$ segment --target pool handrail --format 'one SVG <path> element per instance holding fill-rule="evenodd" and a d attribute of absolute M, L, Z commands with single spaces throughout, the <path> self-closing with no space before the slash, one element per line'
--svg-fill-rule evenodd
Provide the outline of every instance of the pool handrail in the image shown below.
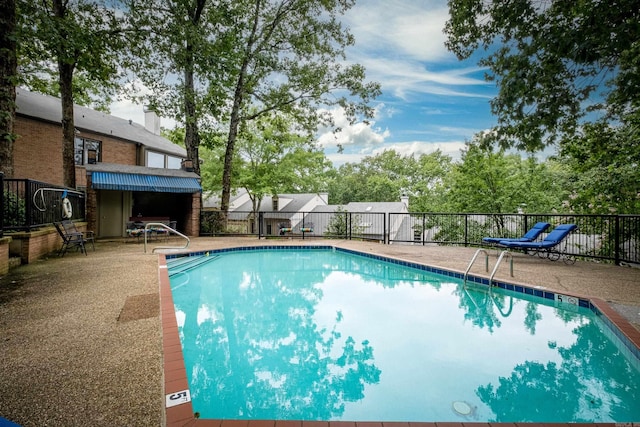
<path fill-rule="evenodd" d="M 502 260 L 505 255 L 509 258 L 510 258 L 510 276 L 514 278 L 513 269 L 513 255 L 508 251 L 502 251 L 500 254 L 498 259 L 490 276 L 489 281 L 489 285 L 491 288 L 493 281 L 493 279 Z"/>
<path fill-rule="evenodd" d="M 464 274 L 464 286 L 466 286 L 467 278 L 469 272 L 473 264 L 480 253 L 484 253 L 485 255 L 485 269 L 487 273 L 489 270 L 488 258 L 489 258 L 488 252 L 484 249 L 477 249 L 475 253 L 470 262 Z"/>
<path fill-rule="evenodd" d="M 150 222 L 145 224 L 144 243 L 144 253 L 147 253 L 147 243 L 148 231 L 150 226 L 156 226 L 164 228 L 168 230 L 168 233 L 173 233 L 178 235 L 186 239 L 186 243 L 183 247 L 177 246 L 157 246 L 152 249 L 152 254 L 158 249 L 185 249 L 189 247 L 190 243 L 190 238 L 174 229 L 163 223 L 157 222 Z"/>

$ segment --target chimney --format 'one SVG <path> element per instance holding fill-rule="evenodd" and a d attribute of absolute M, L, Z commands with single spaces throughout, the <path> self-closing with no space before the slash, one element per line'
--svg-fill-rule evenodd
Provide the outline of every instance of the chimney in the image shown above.
<path fill-rule="evenodd" d="M 156 135 L 160 135 L 160 119 L 154 110 L 149 106 L 145 105 L 143 109 L 145 116 L 145 126 L 146 130 Z"/>
<path fill-rule="evenodd" d="M 409 205 L 409 197 L 405 194 L 404 194 L 400 197 L 400 201 L 405 204 L 405 205 L 408 209 Z"/>
<path fill-rule="evenodd" d="M 321 200 L 327 205 L 328 205 L 328 200 L 329 194 L 326 192 L 321 192 L 318 194 Z"/>

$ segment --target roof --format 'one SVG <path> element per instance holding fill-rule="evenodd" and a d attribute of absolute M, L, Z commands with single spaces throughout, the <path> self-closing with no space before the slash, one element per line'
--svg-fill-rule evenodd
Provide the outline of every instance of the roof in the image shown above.
<path fill-rule="evenodd" d="M 298 194 L 284 193 L 278 194 L 279 206 L 278 212 L 295 213 L 301 210 L 311 201 L 319 195 L 315 193 L 302 193 Z M 247 196 L 247 191 L 243 188 L 231 193 L 230 201 L 231 211 L 244 212 L 253 212 L 253 207 L 252 202 Z M 208 194 L 203 201 L 203 208 L 219 208 L 220 204 L 220 198 L 218 194 Z M 268 213 L 277 212 L 273 210 L 273 199 L 271 195 L 262 198 L 258 211 Z"/>
<path fill-rule="evenodd" d="M 143 125 L 82 106 L 74 105 L 74 125 L 80 132 L 85 131 L 126 140 L 133 143 L 139 143 L 152 150 L 183 157 L 187 156 L 186 150 L 163 137 L 147 130 Z M 62 119 L 61 99 L 52 96 L 40 94 L 17 88 L 16 93 L 16 115 L 23 116 L 60 124 Z"/>
<path fill-rule="evenodd" d="M 195 193 L 201 191 L 200 180 L 197 174 L 181 170 L 153 168 L 138 166 L 100 163 L 95 165 L 86 165 L 87 173 L 91 175 L 92 188 L 104 190 L 139 191 L 181 193 Z"/>

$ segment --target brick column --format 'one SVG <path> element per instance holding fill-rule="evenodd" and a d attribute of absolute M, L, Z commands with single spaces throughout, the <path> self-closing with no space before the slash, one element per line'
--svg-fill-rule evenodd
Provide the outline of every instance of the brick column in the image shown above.
<path fill-rule="evenodd" d="M 187 220 L 185 226 L 185 234 L 192 237 L 198 237 L 200 230 L 200 222 L 201 200 L 201 193 L 192 193 L 192 201 L 190 210 L 187 214 Z"/>
<path fill-rule="evenodd" d="M 92 187 L 92 178 L 91 174 L 87 174 L 86 201 L 85 210 L 85 214 L 87 225 L 87 230 L 93 231 L 97 237 L 97 217 L 98 213 L 97 204 L 97 193 Z"/>

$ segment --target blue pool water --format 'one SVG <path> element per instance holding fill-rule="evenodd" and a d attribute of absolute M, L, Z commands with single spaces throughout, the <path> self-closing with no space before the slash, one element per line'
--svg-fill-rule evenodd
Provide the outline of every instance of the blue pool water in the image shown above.
<path fill-rule="evenodd" d="M 244 419 L 386 421 L 573 422 L 640 422 L 640 363 L 590 309 L 533 296 L 475 285 L 463 287 L 462 280 L 337 250 L 278 250 L 211 253 L 188 260 L 168 260 L 172 291 L 194 411 L 206 419 Z"/>

